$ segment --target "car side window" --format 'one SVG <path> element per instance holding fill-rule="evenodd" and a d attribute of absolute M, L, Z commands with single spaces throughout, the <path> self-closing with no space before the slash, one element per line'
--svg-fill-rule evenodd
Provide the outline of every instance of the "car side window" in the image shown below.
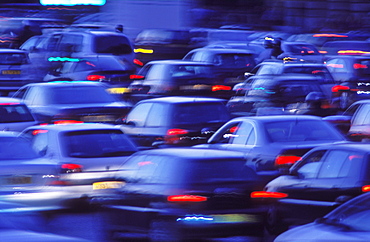
<path fill-rule="evenodd" d="M 235 132 L 235 133 L 231 138 L 229 142 L 229 143 L 236 144 L 246 145 L 248 142 L 249 141 L 249 144 L 254 144 L 254 128 L 252 124 L 248 122 L 242 122 Z"/>
<path fill-rule="evenodd" d="M 148 80 L 152 80 L 161 78 L 162 73 L 163 73 L 162 69 L 164 68 L 164 65 L 152 65 L 152 69 L 151 67 L 146 76 L 147 81 Z"/>
<path fill-rule="evenodd" d="M 352 125 L 360 125 L 369 124 L 370 120 L 370 105 L 362 105 L 355 116 L 354 117 L 352 123 Z"/>
<path fill-rule="evenodd" d="M 61 51 L 68 52 L 80 52 L 82 49 L 83 36 L 79 35 L 71 35 L 65 34 L 67 35 L 63 35 L 62 39 L 60 41 L 58 49 Z"/>
<path fill-rule="evenodd" d="M 240 124 L 243 122 L 239 121 L 236 121 L 238 122 L 231 122 L 226 125 L 222 127 L 209 139 L 208 143 L 231 143 L 232 139 L 237 135 L 235 134 L 238 129 Z"/>
<path fill-rule="evenodd" d="M 23 135 L 30 140 L 32 144 L 32 147 L 36 152 L 42 156 L 43 156 L 46 154 L 48 147 L 48 143 L 49 143 L 48 139 L 47 130 L 29 130 Z"/>
<path fill-rule="evenodd" d="M 127 115 L 126 119 L 126 123 L 130 123 L 131 122 L 135 124 L 135 126 L 139 127 L 143 127 L 145 123 L 145 121 L 152 106 L 152 103 L 142 103 L 144 104 L 139 104 L 131 110 L 131 112 Z"/>
<path fill-rule="evenodd" d="M 59 34 L 52 36 L 48 41 L 46 46 L 46 50 L 49 51 L 55 51 L 57 48 L 58 43 L 61 38 L 61 34 Z"/>
<path fill-rule="evenodd" d="M 332 178 L 345 177 L 349 174 L 351 164 L 357 162 L 361 162 L 363 155 L 359 154 L 356 152 L 344 151 L 338 150 L 334 150 L 327 153 L 329 154 L 326 156 L 322 166 L 321 167 L 317 178 Z"/>
<path fill-rule="evenodd" d="M 166 108 L 165 110 L 166 105 L 158 103 L 154 103 L 151 108 L 149 112 L 148 116 L 146 120 L 145 126 L 150 127 L 161 127 L 165 126 L 165 119 L 167 115 L 165 114 Z"/>
<path fill-rule="evenodd" d="M 320 150 L 310 154 L 310 155 L 303 160 L 298 163 L 297 164 L 298 169 L 295 169 L 299 177 L 299 178 L 304 179 L 316 178 L 320 167 L 322 165 L 322 161 L 324 156 L 326 152 L 326 150 Z"/>

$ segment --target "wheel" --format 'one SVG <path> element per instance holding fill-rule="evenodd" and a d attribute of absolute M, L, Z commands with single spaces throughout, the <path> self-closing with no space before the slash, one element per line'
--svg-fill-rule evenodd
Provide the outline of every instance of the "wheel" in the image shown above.
<path fill-rule="evenodd" d="M 156 220 L 152 221 L 150 226 L 149 237 L 151 242 L 172 242 L 181 241 L 180 237 L 181 239 L 180 233 L 174 222 L 169 221 L 165 220 Z"/>
<path fill-rule="evenodd" d="M 339 105 L 342 110 L 344 110 L 351 104 L 351 100 L 350 95 L 348 92 L 342 92 L 340 98 L 340 103 Z"/>
<path fill-rule="evenodd" d="M 266 224 L 265 222 L 266 230 L 272 235 L 277 235 L 283 232 L 288 229 L 288 226 L 282 222 L 282 221 L 277 208 L 275 205 L 271 205 L 268 210 L 267 213 Z"/>

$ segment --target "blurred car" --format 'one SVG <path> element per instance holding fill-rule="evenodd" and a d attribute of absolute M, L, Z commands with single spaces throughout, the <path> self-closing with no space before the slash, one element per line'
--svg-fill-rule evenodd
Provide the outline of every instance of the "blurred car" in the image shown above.
<path fill-rule="evenodd" d="M 214 64 L 179 60 L 159 60 L 147 63 L 138 73 L 138 75 L 134 76 L 131 84 L 129 85 L 127 95 L 130 100 L 135 103 L 141 100 L 155 97 L 180 95 L 185 96 L 215 97 L 227 99 L 232 95 L 232 87 L 218 79 L 217 78 L 214 73 Z"/>
<path fill-rule="evenodd" d="M 246 164 L 252 167 L 256 170 L 258 174 L 266 175 L 267 181 L 271 180 L 274 176 L 279 175 L 279 172 L 288 168 L 297 161 L 308 151 L 315 147 L 333 143 L 346 141 L 345 137 L 337 130 L 332 126 L 318 117 L 307 115 L 268 115 L 270 116 L 248 117 L 241 117 L 235 118 L 227 122 L 221 127 L 208 139 L 207 143 L 193 146 L 197 148 L 210 148 L 220 150 L 231 150 L 243 152 L 247 160 Z"/>
<path fill-rule="evenodd" d="M 203 47 L 206 48 L 220 48 L 231 49 L 229 48 L 238 49 L 243 49 L 253 51 L 255 59 L 259 56 L 259 55 L 264 49 L 264 47 L 262 45 L 258 44 L 252 44 L 244 40 L 244 41 L 233 42 L 231 41 L 224 41 L 214 42 Z"/>
<path fill-rule="evenodd" d="M 62 82 L 50 82 L 29 84 L 21 87 L 12 97 L 22 100 L 36 117 L 39 122 L 50 123 L 62 120 L 77 120 L 87 122 L 114 123 L 118 119 L 125 116 L 131 108 L 132 104 L 118 100 L 114 95 L 107 92 L 108 87 L 104 83 L 88 81 L 76 82 L 60 81 Z"/>
<path fill-rule="evenodd" d="M 287 58 L 295 60 L 302 61 L 317 63 L 324 63 L 324 54 L 320 53 L 318 49 L 315 45 L 304 42 L 296 42 L 298 41 L 291 42 L 283 41 L 281 45 L 281 49 L 284 52 L 277 57 L 279 59 L 283 59 Z"/>
<path fill-rule="evenodd" d="M 182 59 L 185 54 L 196 47 L 191 40 L 191 34 L 189 30 L 185 29 L 144 29 L 135 37 L 134 44 L 135 48 L 136 58 L 145 64 L 150 61 L 157 60 L 178 59 Z"/>
<path fill-rule="evenodd" d="M 368 167 L 369 165 L 369 154 L 370 150 L 368 144 L 354 143 L 345 143 L 317 147 L 309 152 L 290 168 L 289 175 L 284 175 L 277 178 L 268 183 L 264 189 L 267 193 L 276 192 L 285 194 L 285 197 L 278 200 L 269 210 L 266 225 L 268 230 L 273 233 L 279 233 L 285 230 L 290 226 L 313 222 L 314 220 L 323 216 L 345 202 L 357 196 L 369 191 L 370 175 Z"/>
<path fill-rule="evenodd" d="M 124 34 L 111 31 L 95 30 L 87 30 L 83 31 L 77 30 L 71 30 L 69 31 L 55 31 L 43 34 L 34 39 L 32 37 L 20 46 L 20 50 L 24 49 L 28 50 L 30 59 L 44 75 L 45 75 L 54 68 L 58 66 L 60 62 L 69 61 L 77 61 L 80 59 L 92 61 L 95 61 L 101 57 L 108 56 L 115 58 L 125 64 L 128 70 L 136 70 L 138 67 L 133 48 L 133 42 Z"/>
<path fill-rule="evenodd" d="M 322 77 L 322 84 L 328 84 L 333 85 L 336 83 L 326 65 L 322 63 L 316 63 L 300 61 L 290 61 L 274 60 L 272 59 L 264 61 L 256 66 L 251 72 L 246 72 L 245 75 L 247 79 L 243 82 L 236 84 L 233 89 L 236 95 L 240 95 L 243 94 L 250 89 L 250 86 L 254 78 L 248 79 L 248 77 L 254 76 L 267 75 L 282 75 L 290 73 L 303 74 L 311 74 L 316 75 Z M 331 88 L 326 88 L 327 94 L 331 95 Z"/>
<path fill-rule="evenodd" d="M 369 193 L 365 193 L 347 202 L 323 217 L 315 220 L 315 222 L 293 228 L 281 234 L 275 238 L 274 242 L 290 242 L 294 241 L 317 242 L 322 242 L 330 240 L 333 241 L 367 241 L 370 235 L 369 218 L 370 212 L 369 208 L 370 204 Z"/>
<path fill-rule="evenodd" d="M 75 206 L 80 205 L 78 202 L 86 202 L 92 191 L 92 183 L 111 176 L 126 159 L 130 155 L 136 152 L 138 149 L 128 136 L 122 132 L 119 128 L 112 125 L 87 123 L 83 124 L 79 123 L 75 124 L 33 126 L 24 130 L 20 135 L 30 140 L 35 151 L 39 154 L 60 167 L 59 174 L 59 184 L 75 195 L 68 203 Z"/>
<path fill-rule="evenodd" d="M 71 81 L 79 81 L 83 80 L 96 81 L 105 83 L 110 86 L 109 91 L 115 94 L 123 94 L 127 92 L 127 88 L 131 82 L 130 76 L 136 73 L 136 69 L 128 66 L 124 61 L 113 56 L 106 55 L 100 57 L 96 60 L 83 59 L 79 59 L 79 61 L 69 61 L 63 62 L 56 68 L 52 70 L 44 77 L 43 81 L 54 81 L 58 80 Z"/>
<path fill-rule="evenodd" d="M 198 48 L 192 50 L 185 55 L 183 59 L 189 61 L 210 63 L 215 65 L 215 71 L 216 75 L 220 80 L 226 84 L 233 85 L 240 82 L 240 78 L 244 77 L 244 73 L 249 71 L 253 69 L 256 64 L 254 51 L 242 49 L 228 48 L 230 49 L 218 48 Z"/>
<path fill-rule="evenodd" d="M 344 110 L 350 105 L 354 102 L 359 100 L 366 99 L 370 99 L 370 55 L 359 55 L 355 56 L 338 55 L 329 58 L 326 60 L 326 64 L 333 77 L 339 84 L 332 89 L 333 93 L 338 100 L 340 107 Z"/>
<path fill-rule="evenodd" d="M 135 141 L 140 146 L 147 147 L 170 146 L 189 146 L 201 143 L 205 143 L 208 138 L 222 125 L 230 119 L 230 115 L 226 108 L 224 100 L 212 98 L 202 98 L 173 96 L 169 97 L 155 98 L 141 101 L 135 105 L 122 122 L 121 129 Z"/>
<path fill-rule="evenodd" d="M 16 203 L 36 207 L 41 210 L 57 210 L 65 208 L 63 202 L 71 195 L 56 185 L 59 183 L 58 174 L 59 167 L 47 158 L 43 158 L 34 151 L 30 142 L 24 138 L 18 137 L 18 133 L 4 131 L 0 133 L 0 180 L 0 202 L 7 202 Z"/>
<path fill-rule="evenodd" d="M 2 48 L 0 51 L 0 92 L 3 96 L 7 96 L 11 92 L 15 91 L 22 86 L 26 84 L 40 81 L 41 76 L 33 62 L 30 61 L 28 53 L 26 51 L 14 49 Z"/>
<path fill-rule="evenodd" d="M 0 97 L 0 130 L 7 131 L 14 131 L 19 132 L 30 126 L 35 125 L 39 123 L 26 105 L 21 100 L 13 98 L 7 97 Z"/>
<path fill-rule="evenodd" d="M 339 55 L 358 55 L 369 54 L 370 52 L 370 42 L 365 40 L 346 40 L 348 41 L 342 40 L 344 41 L 331 41 L 327 42 L 322 46 L 321 51 L 325 56 L 325 58 L 328 58 L 332 56 Z"/>
<path fill-rule="evenodd" d="M 124 163 L 114 179 L 92 184 L 96 192 L 95 204 L 103 206 L 103 210 L 107 215 L 106 228 L 111 239 L 128 239 L 132 237 L 149 239 L 151 241 L 177 241 L 189 239 L 195 240 L 245 235 L 261 237 L 263 233 L 264 208 L 262 204 L 254 201 L 250 196 L 252 192 L 261 187 L 261 183 L 253 170 L 246 166 L 244 156 L 238 152 L 185 148 L 165 148 L 137 152 Z"/>
<path fill-rule="evenodd" d="M 244 88 L 248 89 L 243 96 L 237 95 L 231 97 L 227 104 L 227 107 L 232 114 L 236 116 L 247 115 L 266 115 L 265 110 L 269 108 L 274 107 L 277 112 L 279 108 L 281 114 L 293 114 L 306 107 L 303 105 L 299 105 L 305 103 L 305 99 L 308 94 L 312 92 L 320 92 L 325 99 L 322 104 L 327 110 L 328 115 L 329 115 L 337 111 L 337 107 L 332 105 L 331 88 L 336 84 L 332 83 L 322 83 L 323 81 L 320 75 L 288 73 L 289 74 L 275 75 L 256 75 L 249 78 Z"/>

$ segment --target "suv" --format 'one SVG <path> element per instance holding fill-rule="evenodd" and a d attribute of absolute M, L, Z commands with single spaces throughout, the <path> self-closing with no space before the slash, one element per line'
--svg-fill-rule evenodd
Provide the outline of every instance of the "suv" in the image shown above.
<path fill-rule="evenodd" d="M 39 37 L 37 42 L 34 37 L 25 42 L 20 48 L 29 51 L 29 57 L 45 75 L 49 71 L 57 66 L 59 62 L 68 61 L 77 61 L 80 59 L 95 61 L 103 56 L 113 56 L 126 64 L 128 70 L 136 71 L 136 65 L 134 64 L 135 56 L 133 49 L 133 45 L 129 38 L 125 34 L 108 31 L 80 31 L 72 30 L 70 31 L 59 31 L 46 34 Z M 30 40 L 33 44 L 26 43 Z"/>

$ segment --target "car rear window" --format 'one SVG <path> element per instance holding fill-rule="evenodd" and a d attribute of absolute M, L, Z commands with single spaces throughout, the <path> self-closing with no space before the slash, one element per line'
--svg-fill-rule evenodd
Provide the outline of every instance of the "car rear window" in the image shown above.
<path fill-rule="evenodd" d="M 0 160 L 23 160 L 34 159 L 39 157 L 33 149 L 31 143 L 27 140 L 23 138 L 13 137 L 0 137 Z"/>
<path fill-rule="evenodd" d="M 29 62 L 29 60 L 26 54 L 24 53 L 0 53 L 0 65 L 15 65 L 28 64 Z"/>
<path fill-rule="evenodd" d="M 179 104 L 174 107 L 174 112 L 173 117 L 174 115 L 173 124 L 176 125 L 192 124 L 207 123 L 213 122 L 215 123 L 220 122 L 224 122 L 228 121 L 230 117 L 226 107 L 223 103 L 193 103 Z"/>
<path fill-rule="evenodd" d="M 29 110 L 25 105 L 20 104 L 18 105 L 0 105 L 0 123 L 5 123 L 24 122 L 30 122 L 34 121 L 34 119 Z"/>
<path fill-rule="evenodd" d="M 116 101 L 114 97 L 108 93 L 106 91 L 104 88 L 91 86 L 84 86 L 64 87 L 60 86 L 56 88 L 51 88 L 49 93 L 50 103 L 53 104 L 75 104 L 98 103 L 108 103 Z"/>
<path fill-rule="evenodd" d="M 94 48 L 94 52 L 102 54 L 112 54 L 116 55 L 129 54 L 133 52 L 130 42 L 128 38 L 124 36 L 114 35 L 100 35 L 102 36 L 97 36 L 95 37 Z"/>

